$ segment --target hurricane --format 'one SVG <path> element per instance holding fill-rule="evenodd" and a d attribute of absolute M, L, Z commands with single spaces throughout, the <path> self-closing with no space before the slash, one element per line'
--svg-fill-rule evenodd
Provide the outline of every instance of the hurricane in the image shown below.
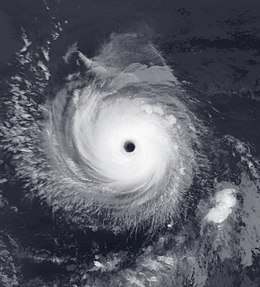
<path fill-rule="evenodd" d="M 152 63 L 120 63 L 120 53 L 124 54 L 140 45 L 137 35 L 128 35 L 112 36 L 111 42 L 103 47 L 101 54 L 91 61 L 79 52 L 79 59 L 85 65 L 86 71 L 85 75 L 79 78 L 75 75 L 57 95 L 50 105 L 50 120 L 46 127 L 47 140 L 46 144 L 53 160 L 53 164 L 57 170 L 53 182 L 59 181 L 64 188 L 51 188 L 51 192 L 47 197 L 55 198 L 63 210 L 66 205 L 72 202 L 89 217 L 95 217 L 94 222 L 99 216 L 100 210 L 104 211 L 109 222 L 103 224 L 104 229 L 111 225 L 136 228 L 140 224 L 150 220 L 153 227 L 163 223 L 176 212 L 176 205 L 179 199 L 191 183 L 195 165 L 195 153 L 192 148 L 192 141 L 196 141 L 196 134 L 192 118 L 184 104 L 180 100 L 181 89 L 176 81 L 169 68 L 151 44 L 143 44 L 140 48 L 140 57 L 145 53 L 150 53 Z M 69 194 L 68 201 L 58 200 L 64 193 Z M 73 213 L 74 207 L 68 212 Z M 92 74 L 95 80 L 90 80 Z M 111 55 L 110 49 L 115 50 Z"/>
<path fill-rule="evenodd" d="M 259 201 L 259 162 L 252 154 L 250 145 L 230 134 L 220 135 L 215 127 L 214 114 L 221 113 L 207 101 L 204 94 L 190 83 L 179 78 L 149 31 L 111 33 L 90 56 L 78 43 L 67 46 L 64 53 L 58 57 L 51 49 L 62 32 L 61 25 L 56 25 L 43 45 L 37 45 L 24 29 L 20 29 L 23 45 L 10 66 L 15 67 L 15 73 L 10 70 L 2 83 L 0 139 L 2 156 L 1 167 L 5 170 L 0 197 L 0 215 L 3 226 L 0 235 L 1 262 L 8 262 L 0 272 L 0 282 L 5 286 L 191 286 L 213 286 L 223 278 L 228 281 L 233 271 L 231 286 L 246 286 L 248 278 L 255 283 L 259 279 L 250 277 L 250 268 L 256 260 L 259 249 L 260 228 L 257 222 L 260 216 Z"/>

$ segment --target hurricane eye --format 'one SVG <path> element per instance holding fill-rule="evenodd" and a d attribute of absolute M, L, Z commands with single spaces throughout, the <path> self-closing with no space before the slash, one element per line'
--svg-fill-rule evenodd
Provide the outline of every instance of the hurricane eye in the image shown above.
<path fill-rule="evenodd" d="M 129 153 L 133 152 L 135 149 L 136 148 L 134 143 L 131 141 L 126 141 L 124 144 L 124 150 Z"/>

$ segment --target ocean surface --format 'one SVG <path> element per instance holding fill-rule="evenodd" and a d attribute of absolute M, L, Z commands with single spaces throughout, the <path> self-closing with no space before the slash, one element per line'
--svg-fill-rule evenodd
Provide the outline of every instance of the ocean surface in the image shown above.
<path fill-rule="evenodd" d="M 0 5 L 0 94 L 0 286 L 42 287 L 139 286 L 177 287 L 181 286 L 232 287 L 260 286 L 260 40 L 260 4 L 256 1 L 179 1 L 171 0 L 159 1 L 79 0 L 75 1 L 1 0 Z M 70 139 L 72 118 L 75 128 L 91 120 L 80 113 L 81 106 L 89 107 L 88 114 L 97 108 L 117 126 L 121 123 L 113 114 L 128 113 L 126 107 L 143 108 L 141 100 L 148 103 L 145 129 L 139 119 L 143 112 L 129 114 L 141 126 L 137 133 L 141 137 L 154 121 L 159 140 L 161 129 L 171 135 L 158 150 L 153 138 L 148 145 L 154 178 L 149 180 L 149 189 L 142 181 L 145 176 L 143 161 L 138 162 L 138 174 L 133 170 L 129 177 L 110 164 L 114 159 L 108 157 L 108 168 L 101 164 L 99 178 L 91 165 L 99 166 L 94 158 L 91 162 L 81 162 Z M 104 196 L 99 183 L 114 190 L 125 192 L 122 187 L 129 178 L 132 183 L 127 183 L 137 194 L 133 197 L 122 193 L 117 197 Z M 79 128 L 79 134 L 73 134 L 84 147 L 84 140 L 90 135 Z M 110 137 L 110 130 L 105 136 L 97 124 L 92 127 L 102 139 Z M 168 150 L 173 151 L 174 143 L 179 150 L 168 159 Z M 78 171 L 86 167 L 90 170 L 87 177 Z M 78 99 L 82 90 L 86 101 Z M 180 125 L 174 130 L 175 120 Z M 104 100 L 104 106 L 95 98 Z M 110 176 L 118 180 L 109 182 Z M 78 121 L 71 116 L 76 113 Z M 95 149 L 92 145 L 89 154 Z"/>

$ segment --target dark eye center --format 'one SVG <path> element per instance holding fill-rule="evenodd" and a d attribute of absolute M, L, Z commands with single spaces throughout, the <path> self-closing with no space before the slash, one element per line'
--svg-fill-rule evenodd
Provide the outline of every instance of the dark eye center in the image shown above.
<path fill-rule="evenodd" d="M 135 149 L 135 144 L 133 142 L 129 141 L 127 141 L 126 143 L 125 141 L 124 148 L 126 152 L 133 152 Z"/>

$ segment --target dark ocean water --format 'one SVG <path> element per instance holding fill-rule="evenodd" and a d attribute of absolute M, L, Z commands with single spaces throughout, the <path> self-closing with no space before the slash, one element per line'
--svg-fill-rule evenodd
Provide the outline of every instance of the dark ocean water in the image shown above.
<path fill-rule="evenodd" d="M 180 205 L 179 221 L 159 228 L 152 235 L 147 232 L 146 227 L 133 233 L 125 232 L 118 234 L 96 228 L 80 229 L 64 221 L 59 213 L 54 216 L 50 207 L 31 194 L 26 179 L 16 176 L 24 159 L 17 156 L 20 141 L 8 145 L 8 140 L 1 141 L 0 200 L 0 286 L 85 286 L 210 286 L 260 286 L 260 192 L 259 188 L 260 170 L 259 162 L 260 145 L 260 4 L 256 1 L 166 1 L 122 1 L 118 0 L 39 1 L 0 1 L 0 59 L 1 81 L 0 116 L 2 122 L 8 122 L 7 128 L 13 132 L 20 118 L 10 114 L 11 106 L 23 104 L 23 94 L 32 98 L 36 109 L 28 108 L 35 122 L 45 121 L 38 113 L 41 105 L 54 97 L 57 90 L 63 86 L 65 77 L 80 70 L 75 58 L 68 63 L 63 62 L 68 49 L 77 43 L 77 49 L 90 58 L 99 54 L 100 47 L 109 40 L 110 34 L 136 33 L 147 35 L 176 77 L 189 97 L 184 104 L 204 123 L 206 134 L 202 138 L 204 149 L 210 169 L 196 176 L 185 200 Z M 227 222 L 220 228 L 202 223 L 203 214 L 213 206 L 209 198 L 214 196 L 215 191 L 231 187 L 237 191 L 237 204 Z M 30 125 L 25 124 L 23 132 L 18 137 L 27 136 Z M 19 90 L 15 89 L 16 80 L 21 82 Z"/>

